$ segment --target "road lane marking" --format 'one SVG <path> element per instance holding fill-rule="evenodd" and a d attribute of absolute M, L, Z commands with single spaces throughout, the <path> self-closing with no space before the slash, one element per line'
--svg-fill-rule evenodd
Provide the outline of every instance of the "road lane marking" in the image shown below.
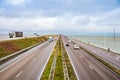
<path fill-rule="evenodd" d="M 4 71 L 15 64 L 20 61 L 26 57 L 30 55 L 31 54 L 28 54 L 23 57 L 17 60 L 15 60 L 17 61 L 13 63 L 0 71 L 0 73 Z"/>
<path fill-rule="evenodd" d="M 117 61 L 119 61 L 120 57 L 119 55 L 117 58 Z"/>
<path fill-rule="evenodd" d="M 23 72 L 24 71 L 20 71 L 16 76 L 17 79 Z"/>
<path fill-rule="evenodd" d="M 77 79 L 78 80 L 80 80 L 78 76 L 78 74 L 76 70 L 72 60 L 70 55 L 69 54 L 69 53 L 65 45 L 65 41 L 62 39 L 67 53 L 72 65 L 73 69 L 75 72 Z"/>
<path fill-rule="evenodd" d="M 30 54 L 26 54 L 22 57 L 19 59 L 18 59 L 13 63 L 5 68 L 1 70 L 0 69 L 0 73 L 1 73 L 7 69 L 15 64 L 23 59 L 31 54 L 30 52 Z M 45 44 L 47 43 L 43 43 L 42 42 L 41 47 Z"/>
<path fill-rule="evenodd" d="M 91 70 L 92 69 L 93 71 L 93 68 L 90 64 L 89 66 Z"/>
<path fill-rule="evenodd" d="M 44 71 L 46 66 L 48 62 L 50 57 L 51 57 L 53 51 L 57 42 L 58 41 L 54 42 L 54 44 L 51 51 L 50 52 L 49 57 L 48 57 L 46 62 L 45 65 L 44 64 L 42 70 L 38 75 L 38 76 L 37 80 L 40 80 L 41 76 L 42 76 L 43 72 Z"/>
<path fill-rule="evenodd" d="M 89 64 L 90 64 L 88 60 L 85 61 Z"/>
<path fill-rule="evenodd" d="M 35 61 L 37 59 L 35 58 L 32 60 Z"/>
<path fill-rule="evenodd" d="M 0 71 L 0 73 L 12 66 L 18 62 L 23 59 L 24 58 L 17 60 L 17 61 L 10 65 Z"/>
<path fill-rule="evenodd" d="M 82 56 L 79 57 L 82 59 Z"/>

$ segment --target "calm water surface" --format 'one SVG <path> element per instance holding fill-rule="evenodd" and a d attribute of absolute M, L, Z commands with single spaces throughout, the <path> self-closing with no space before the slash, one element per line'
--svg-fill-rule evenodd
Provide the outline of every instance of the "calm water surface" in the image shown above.
<path fill-rule="evenodd" d="M 88 43 L 88 42 L 95 45 L 106 49 L 110 48 L 111 50 L 112 51 L 120 54 L 120 36 L 113 37 L 111 36 L 103 37 L 105 36 L 69 36 L 70 38 L 74 38 Z"/>

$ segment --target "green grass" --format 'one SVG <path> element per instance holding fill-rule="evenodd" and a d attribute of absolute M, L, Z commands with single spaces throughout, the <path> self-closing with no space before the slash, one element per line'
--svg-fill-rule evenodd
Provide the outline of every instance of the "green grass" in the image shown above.
<path fill-rule="evenodd" d="M 28 47 L 41 42 L 41 43 L 49 38 L 45 36 L 41 36 L 43 37 L 28 38 L 21 39 L 13 40 L 4 41 L 0 41 L 0 58 L 4 57 L 8 55 L 18 51 Z"/>
<path fill-rule="evenodd" d="M 55 53 L 57 56 L 56 66 L 55 69 L 54 80 L 64 80 L 64 77 L 62 63 L 62 57 L 60 45 L 60 40 L 58 40 L 58 41 L 51 56 L 48 62 L 44 71 L 40 80 L 48 80 L 51 68 L 53 61 Z"/>
<path fill-rule="evenodd" d="M 40 80 L 48 80 L 51 68 L 54 57 L 54 56 L 56 52 L 56 46 L 49 60 L 43 73 Z"/>
<path fill-rule="evenodd" d="M 64 46 L 62 46 L 63 48 L 61 48 L 61 43 L 63 42 L 59 39 L 56 45 L 50 58 L 48 62 L 44 71 L 40 80 L 48 80 L 51 68 L 53 62 L 54 56 L 55 54 L 57 56 L 56 67 L 55 66 L 54 80 L 64 80 L 63 66 L 62 63 L 62 54 L 61 49 L 62 49 L 65 51 L 65 55 L 64 53 L 65 57 L 65 58 L 68 70 L 68 73 L 70 77 L 70 80 L 77 80 L 76 76 L 72 67 L 71 62 L 70 62 L 65 49 Z"/>
<path fill-rule="evenodd" d="M 64 80 L 64 75 L 63 71 L 62 58 L 61 47 L 61 43 L 60 38 L 58 42 L 57 53 L 57 58 L 55 71 L 54 78 L 54 80 Z"/>
<path fill-rule="evenodd" d="M 63 65 L 62 64 L 62 57 L 61 48 L 60 41 L 59 39 L 58 46 L 58 52 L 57 56 L 56 67 L 54 76 L 54 80 L 64 80 Z"/>
<path fill-rule="evenodd" d="M 58 45 L 58 42 L 57 42 L 51 56 L 48 62 L 42 75 L 40 80 L 48 80 L 51 68 L 54 57 L 54 56 L 56 53 Z"/>
<path fill-rule="evenodd" d="M 66 51 L 64 46 L 62 42 L 62 47 L 64 52 L 63 56 L 64 54 L 66 64 L 68 69 L 68 72 L 70 80 L 77 80 L 77 78 L 74 71 L 70 61 Z"/>
<path fill-rule="evenodd" d="M 6 56 L 8 54 L 0 45 L 0 56 Z"/>

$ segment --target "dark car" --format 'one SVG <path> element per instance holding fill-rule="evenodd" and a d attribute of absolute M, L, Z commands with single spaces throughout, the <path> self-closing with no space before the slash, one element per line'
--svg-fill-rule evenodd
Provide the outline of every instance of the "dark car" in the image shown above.
<path fill-rule="evenodd" d="M 69 46 L 69 44 L 66 44 L 66 46 Z"/>

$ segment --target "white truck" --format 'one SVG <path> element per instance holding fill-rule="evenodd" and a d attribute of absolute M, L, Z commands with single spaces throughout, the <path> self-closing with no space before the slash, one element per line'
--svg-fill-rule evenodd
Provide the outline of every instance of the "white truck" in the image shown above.
<path fill-rule="evenodd" d="M 49 42 L 53 42 L 53 37 L 49 37 Z"/>
<path fill-rule="evenodd" d="M 9 35 L 10 38 L 19 37 L 23 37 L 23 32 L 13 31 L 15 32 L 10 32 Z"/>

